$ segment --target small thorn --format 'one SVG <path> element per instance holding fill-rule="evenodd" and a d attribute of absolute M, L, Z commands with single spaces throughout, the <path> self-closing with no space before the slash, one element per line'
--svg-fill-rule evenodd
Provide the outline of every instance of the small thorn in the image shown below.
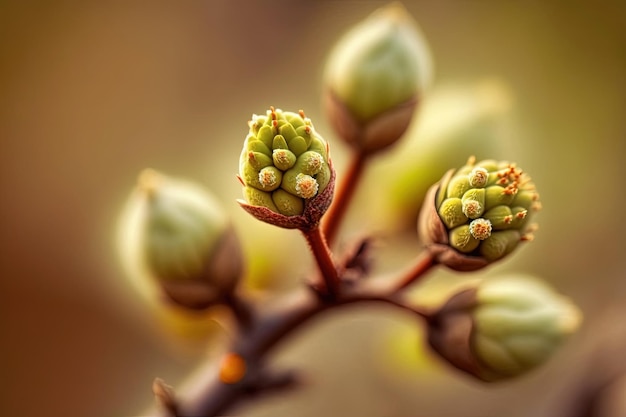
<path fill-rule="evenodd" d="M 304 111 L 301 108 L 298 112 L 301 118 L 304 119 L 306 118 Z"/>
<path fill-rule="evenodd" d="M 159 405 L 163 407 L 172 416 L 177 416 L 178 410 L 178 406 L 173 388 L 165 383 L 162 379 L 156 378 L 153 383 L 152 388 L 153 393 Z"/>

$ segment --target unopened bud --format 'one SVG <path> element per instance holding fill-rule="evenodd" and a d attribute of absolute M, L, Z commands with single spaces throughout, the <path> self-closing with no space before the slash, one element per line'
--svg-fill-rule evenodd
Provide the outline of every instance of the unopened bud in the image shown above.
<path fill-rule="evenodd" d="M 556 293 L 542 281 L 526 276 L 514 275 L 482 282 L 478 287 L 462 291 L 454 295 L 434 315 L 429 325 L 428 336 L 431 347 L 452 365 L 479 379 L 488 382 L 512 378 L 526 373 L 547 361 L 562 344 L 566 338 L 577 330 L 582 320 L 581 312 L 571 301 Z"/>
<path fill-rule="evenodd" d="M 416 106 L 432 77 L 432 62 L 428 47 L 417 24 L 401 4 L 394 3 L 380 9 L 346 33 L 334 47 L 327 62 L 324 79 L 327 90 L 326 110 L 332 124 L 342 138 L 356 148 L 365 153 L 375 152 L 396 142 L 406 130 L 415 112 Z"/>
<path fill-rule="evenodd" d="M 138 185 L 130 197 L 123 223 L 122 254 L 130 270 L 137 275 L 146 275 L 176 304 L 192 309 L 202 309 L 221 302 L 232 292 L 242 273 L 242 258 L 239 243 L 231 225 L 214 197 L 200 187 L 189 182 L 168 177 L 153 170 L 145 170 L 140 176 Z"/>

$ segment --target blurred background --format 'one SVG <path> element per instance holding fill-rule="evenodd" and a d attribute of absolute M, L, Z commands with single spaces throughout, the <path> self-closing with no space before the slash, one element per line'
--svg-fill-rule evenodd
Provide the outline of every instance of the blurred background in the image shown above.
<path fill-rule="evenodd" d="M 347 148 L 334 137 L 321 107 L 323 61 L 337 37 L 386 2 L 368 1 L 291 1 L 251 2 L 217 0 L 202 2 L 83 2 L 3 1 L 0 5 L 0 415 L 120 417 L 139 416 L 152 403 L 151 382 L 157 376 L 178 387 L 199 363 L 211 358 L 228 336 L 208 318 L 154 310 L 130 286 L 119 261 L 116 242 L 118 217 L 140 171 L 146 167 L 199 182 L 217 194 L 231 213 L 250 261 L 246 286 L 261 297 L 270 292 L 287 291 L 300 284 L 308 258 L 299 234 L 259 224 L 236 206 L 242 192 L 234 175 L 250 115 L 263 112 L 271 105 L 293 111 L 303 109 L 330 144 L 339 177 L 348 160 Z M 280 349 L 276 358 L 284 365 L 303 369 L 309 383 L 303 389 L 251 403 L 236 412 L 244 416 L 544 416 L 583 417 L 565 409 L 595 392 L 589 381 L 601 385 L 606 371 L 626 368 L 624 318 L 626 289 L 623 212 L 626 145 L 626 9 L 620 1 L 584 2 L 457 1 L 405 2 L 429 42 L 435 66 L 435 80 L 404 143 L 374 160 L 343 230 L 343 243 L 355 235 L 374 233 L 381 237 L 379 271 L 382 275 L 403 268 L 420 249 L 413 232 L 420 194 L 449 168 L 463 163 L 470 154 L 514 160 L 535 179 L 544 204 L 535 241 L 481 275 L 520 271 L 539 275 L 582 307 L 586 317 L 585 326 L 550 363 L 525 378 L 487 387 L 449 369 L 421 346 L 419 328 L 400 312 L 374 307 L 354 308 L 316 322 Z M 626 383 L 618 381 L 597 397 L 601 416 L 618 416 L 624 405 Z M 417 296 L 432 301 L 441 285 L 469 278 L 437 269 Z M 280 269 L 290 271 L 278 279 L 267 242 L 284 255 Z"/>

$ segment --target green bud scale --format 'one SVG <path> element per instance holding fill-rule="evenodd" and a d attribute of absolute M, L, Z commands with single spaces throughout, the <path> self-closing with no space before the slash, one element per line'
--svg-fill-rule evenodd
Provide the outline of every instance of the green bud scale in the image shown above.
<path fill-rule="evenodd" d="M 424 242 L 437 252 L 438 260 L 456 270 L 472 270 L 480 268 L 491 262 L 501 259 L 516 248 L 520 242 L 532 239 L 536 226 L 529 222 L 532 214 L 540 209 L 539 196 L 529 177 L 514 164 L 489 160 L 478 162 L 472 157 L 461 169 L 449 171 L 440 182 L 432 187 L 427 198 L 425 207 L 420 216 L 420 233 Z M 449 249 L 453 249 L 456 253 L 450 253 Z"/>
<path fill-rule="evenodd" d="M 303 112 L 293 113 L 271 107 L 264 115 L 253 115 L 239 161 L 239 178 L 243 186 L 244 202 L 240 202 L 243 208 L 261 220 L 284 228 L 306 228 L 317 223 L 331 202 L 334 183 L 334 174 L 327 144 L 315 130 L 311 121 Z"/>

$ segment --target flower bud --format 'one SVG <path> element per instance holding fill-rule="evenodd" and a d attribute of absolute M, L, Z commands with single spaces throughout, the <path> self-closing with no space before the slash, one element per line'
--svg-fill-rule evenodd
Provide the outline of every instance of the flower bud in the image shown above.
<path fill-rule="evenodd" d="M 508 276 L 501 279 L 483 281 L 478 287 L 462 291 L 454 295 L 433 316 L 428 328 L 428 340 L 432 348 L 452 365 L 481 380 L 488 382 L 517 377 L 546 362 L 567 337 L 577 330 L 582 319 L 580 311 L 571 301 L 556 293 L 541 281 L 525 276 Z"/>
<path fill-rule="evenodd" d="M 422 240 L 439 262 L 455 270 L 464 271 L 476 270 L 504 257 L 515 249 L 521 241 L 533 240 L 532 232 L 536 229 L 536 225 L 529 222 L 532 214 L 540 209 L 539 196 L 529 177 L 512 163 L 487 160 L 477 163 L 471 157 L 467 164 L 458 170 L 450 170 L 439 183 L 433 185 L 426 196 L 419 220 L 418 227 Z"/>
<path fill-rule="evenodd" d="M 231 294 L 242 274 L 242 255 L 238 240 L 231 225 L 214 198 L 195 184 L 171 178 L 151 170 L 145 170 L 140 175 L 138 185 L 129 199 L 123 225 L 122 252 L 128 267 L 136 278 L 149 277 L 170 300 L 179 305 L 191 309 L 203 309 L 223 301 Z"/>
<path fill-rule="evenodd" d="M 430 82 L 432 71 L 431 57 L 424 39 L 417 24 L 401 4 L 394 3 L 376 11 L 365 20 L 348 31 L 335 46 L 330 55 L 325 69 L 324 80 L 326 88 L 326 110 L 332 124 L 342 138 L 360 151 L 370 153 L 385 148 L 398 140 L 409 125 L 422 92 Z"/>
<path fill-rule="evenodd" d="M 240 205 L 247 211 L 260 220 L 280 227 L 306 229 L 316 226 L 331 203 L 334 189 L 334 171 L 326 142 L 315 130 L 309 118 L 301 111 L 297 113 L 287 112 L 271 107 L 265 115 L 254 115 L 249 124 L 250 130 L 241 153 L 239 167 L 239 178 L 244 187 L 243 192 L 245 201 L 240 201 Z"/>

